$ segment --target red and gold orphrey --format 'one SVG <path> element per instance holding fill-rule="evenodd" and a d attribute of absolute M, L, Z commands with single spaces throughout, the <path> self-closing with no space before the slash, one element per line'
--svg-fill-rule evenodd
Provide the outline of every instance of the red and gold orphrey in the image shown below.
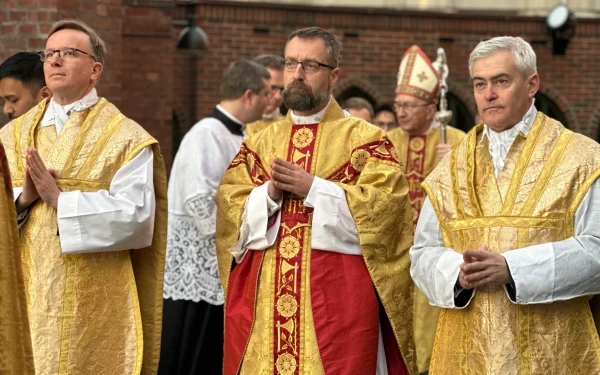
<path fill-rule="evenodd" d="M 300 309 L 300 283 L 302 271 L 302 254 L 307 240 L 306 229 L 310 226 L 312 209 L 304 206 L 302 197 L 291 195 L 287 195 L 282 208 L 281 224 L 278 237 L 282 240 L 278 243 L 276 255 L 274 327 L 274 356 L 275 373 L 281 375 L 292 375 L 299 374 L 300 352 L 299 339 Z M 310 171 L 313 157 L 318 124 L 310 125 L 292 125 L 292 134 L 286 159 Z"/>
<path fill-rule="evenodd" d="M 425 171 L 425 164 L 427 135 L 422 135 L 420 136 L 410 136 L 408 144 L 407 157 L 405 162 L 406 170 L 406 176 L 409 186 L 409 198 L 411 206 L 413 210 L 413 224 L 416 226 L 421 209 L 425 198 L 425 194 L 421 186 L 426 176 Z"/>

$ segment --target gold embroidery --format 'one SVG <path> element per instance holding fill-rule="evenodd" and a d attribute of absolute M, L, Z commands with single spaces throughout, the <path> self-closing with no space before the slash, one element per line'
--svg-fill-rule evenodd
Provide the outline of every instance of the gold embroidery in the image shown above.
<path fill-rule="evenodd" d="M 300 148 L 304 148 L 311 144 L 314 138 L 314 136 L 312 130 L 307 128 L 300 128 L 294 133 L 292 141 L 294 146 Z"/>
<path fill-rule="evenodd" d="M 351 163 L 352 167 L 358 171 L 362 171 L 368 160 L 371 156 L 369 152 L 365 150 L 357 150 L 352 154 L 351 159 Z"/>
<path fill-rule="evenodd" d="M 298 254 L 300 246 L 299 245 L 299 241 L 295 238 L 291 236 L 286 236 L 281 242 L 279 248 L 281 254 L 284 258 L 288 259 L 293 257 Z"/>
<path fill-rule="evenodd" d="M 297 365 L 295 358 L 291 354 L 286 353 L 278 357 L 276 364 L 277 369 L 280 375 L 291 375 L 295 372 Z"/>

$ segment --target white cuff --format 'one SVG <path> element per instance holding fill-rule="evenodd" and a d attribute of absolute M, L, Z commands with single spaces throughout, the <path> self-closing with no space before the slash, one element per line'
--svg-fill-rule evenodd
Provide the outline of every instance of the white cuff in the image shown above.
<path fill-rule="evenodd" d="M 516 304 L 527 304 L 548 303 L 553 302 L 553 294 L 555 277 L 554 250 L 552 243 L 546 243 L 530 246 L 525 248 L 508 251 L 502 254 L 505 258 L 513 280 L 515 289 Z"/>
<path fill-rule="evenodd" d="M 244 209 L 240 231 L 240 236 L 237 242 L 230 251 L 237 263 L 243 262 L 247 250 L 263 250 L 273 245 L 276 239 L 280 224 L 282 199 L 274 202 L 268 195 L 268 186 L 270 182 L 266 183 L 253 189 L 250 194 L 246 202 Z M 275 223 L 268 229 L 269 218 L 274 214 L 277 215 Z"/>
<path fill-rule="evenodd" d="M 458 308 L 455 304 L 454 287 L 456 284 L 460 270 L 460 265 L 464 262 L 463 257 L 460 253 L 453 251 L 445 251 L 439 258 L 434 275 L 434 290 L 436 303 L 431 305 L 433 305 L 444 308 L 450 308 L 454 309 Z M 467 303 L 465 307 L 469 304 Z"/>
<path fill-rule="evenodd" d="M 57 211 L 58 233 L 60 240 L 62 253 L 65 254 L 77 253 L 83 251 L 82 229 L 77 214 L 78 200 L 80 195 L 78 191 L 73 191 L 69 192 L 60 192 L 57 203 Z"/>
<path fill-rule="evenodd" d="M 308 195 L 304 200 L 304 206 L 314 208 L 312 222 L 311 245 L 312 249 L 331 251 L 349 255 L 362 255 L 360 248 L 356 226 L 348 206 L 344 189 L 330 181 L 315 177 Z"/>

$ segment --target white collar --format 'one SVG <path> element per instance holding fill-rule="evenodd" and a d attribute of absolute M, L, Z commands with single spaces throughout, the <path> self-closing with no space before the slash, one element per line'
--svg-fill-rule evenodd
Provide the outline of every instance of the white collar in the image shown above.
<path fill-rule="evenodd" d="M 95 105 L 99 100 L 96 89 L 92 88 L 83 98 L 73 103 L 64 106 L 59 104 L 52 98 L 49 103 L 46 111 L 43 117 L 41 124 L 42 127 L 53 125 L 57 126 L 57 133 L 58 133 L 68 118 L 72 111 L 82 111 Z M 58 122 L 62 122 L 59 125 Z"/>
<path fill-rule="evenodd" d="M 219 104 L 218 105 L 217 103 L 216 108 L 220 111 L 226 116 L 233 121 L 237 123 L 242 127 L 242 131 L 244 130 L 246 125 L 234 116 L 227 111 Z"/>
<path fill-rule="evenodd" d="M 537 110 L 535 107 L 535 99 L 533 99 L 531 105 L 529 109 L 524 116 L 522 120 L 510 128 L 501 132 L 496 132 L 484 124 L 483 134 L 482 138 L 487 137 L 490 142 L 496 142 L 505 143 L 510 142 L 511 144 L 519 133 L 520 132 L 527 136 L 530 131 L 533 123 L 537 114 Z"/>
<path fill-rule="evenodd" d="M 303 116 L 297 115 L 291 110 L 291 116 L 293 124 L 299 124 L 297 125 L 308 124 L 316 124 L 320 122 L 323 118 L 325 113 L 329 106 L 331 102 L 331 96 L 328 103 L 321 111 L 314 114 L 307 116 Z"/>
<path fill-rule="evenodd" d="M 262 118 L 266 120 L 271 119 L 277 119 L 282 116 L 281 115 L 280 108 L 276 108 L 273 112 L 265 114 L 264 113 Z"/>

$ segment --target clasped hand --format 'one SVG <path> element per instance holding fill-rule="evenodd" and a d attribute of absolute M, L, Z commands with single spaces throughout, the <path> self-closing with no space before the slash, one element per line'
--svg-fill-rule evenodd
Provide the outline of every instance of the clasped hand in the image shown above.
<path fill-rule="evenodd" d="M 468 250 L 463 253 L 463 262 L 460 267 L 459 280 L 460 285 L 465 289 L 470 289 L 490 285 L 502 285 L 509 284 L 513 282 L 512 278 L 510 274 L 506 260 L 501 254 L 489 251 L 487 245 L 482 245 L 479 250 Z"/>
<path fill-rule="evenodd" d="M 39 198 L 52 207 L 57 208 L 57 203 L 61 190 L 59 189 L 55 180 L 55 171 L 52 169 L 47 169 L 44 163 L 36 149 L 30 148 L 27 149 L 26 168 L 23 186 L 23 190 L 17 201 L 17 212 L 21 212 Z"/>
<path fill-rule="evenodd" d="M 268 190 L 268 194 L 271 199 L 276 200 L 281 198 L 283 191 L 286 191 L 302 197 L 306 197 L 310 190 L 315 177 L 307 172 L 300 166 L 275 157 L 270 164 L 271 170 L 271 178 Z"/>

